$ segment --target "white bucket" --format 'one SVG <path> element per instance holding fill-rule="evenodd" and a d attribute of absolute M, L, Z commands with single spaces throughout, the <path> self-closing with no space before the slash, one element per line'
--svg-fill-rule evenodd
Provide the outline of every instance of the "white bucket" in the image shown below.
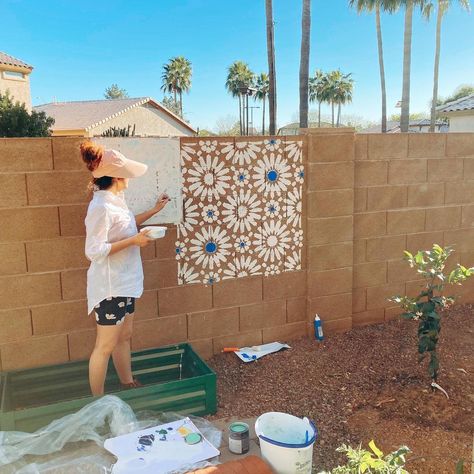
<path fill-rule="evenodd" d="M 256 420 L 255 427 L 256 434 L 259 438 L 262 457 L 274 470 L 278 474 L 311 474 L 312 464 L 313 445 L 317 436 L 317 431 L 315 426 L 311 421 L 306 418 L 301 419 L 292 415 L 278 412 L 269 412 L 262 415 Z"/>

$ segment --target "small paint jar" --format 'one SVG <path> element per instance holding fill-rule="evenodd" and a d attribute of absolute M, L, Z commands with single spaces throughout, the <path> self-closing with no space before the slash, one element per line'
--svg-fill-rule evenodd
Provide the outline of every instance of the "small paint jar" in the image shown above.
<path fill-rule="evenodd" d="M 249 427 L 246 423 L 240 422 L 235 422 L 230 425 L 229 430 L 229 451 L 235 454 L 246 454 L 249 450 Z"/>

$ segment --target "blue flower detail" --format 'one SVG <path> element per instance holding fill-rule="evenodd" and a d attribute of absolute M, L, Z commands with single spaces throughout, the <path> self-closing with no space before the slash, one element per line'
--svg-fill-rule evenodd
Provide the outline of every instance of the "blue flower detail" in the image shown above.
<path fill-rule="evenodd" d="M 177 255 L 181 254 L 181 248 L 177 247 L 176 246 L 175 251 Z"/>
<path fill-rule="evenodd" d="M 304 176 L 304 171 L 300 171 L 298 175 L 299 177 L 303 178 Z"/>
<path fill-rule="evenodd" d="M 269 212 L 271 213 L 275 213 L 276 211 L 276 210 L 275 206 L 271 205 L 269 208 Z"/>
<path fill-rule="evenodd" d="M 205 244 L 205 251 L 209 254 L 215 253 L 217 249 L 217 244 L 214 242 L 210 241 Z"/>
<path fill-rule="evenodd" d="M 238 177 L 239 181 L 243 182 L 245 180 L 245 176 L 244 174 L 240 174 Z"/>
<path fill-rule="evenodd" d="M 276 140 L 274 139 L 270 139 L 269 142 L 271 144 L 275 144 L 276 142 Z"/>
<path fill-rule="evenodd" d="M 211 285 L 215 283 L 215 279 L 212 277 L 211 276 L 208 280 L 208 284 L 212 284 Z"/>
<path fill-rule="evenodd" d="M 246 242 L 242 241 L 239 243 L 239 247 L 242 248 L 244 248 L 246 246 Z"/>
<path fill-rule="evenodd" d="M 275 182 L 278 178 L 278 172 L 275 170 L 273 169 L 267 172 L 267 179 L 271 182 Z"/>
<path fill-rule="evenodd" d="M 212 210 L 208 210 L 210 211 L 207 211 L 207 216 L 209 217 L 213 217 L 214 213 Z"/>

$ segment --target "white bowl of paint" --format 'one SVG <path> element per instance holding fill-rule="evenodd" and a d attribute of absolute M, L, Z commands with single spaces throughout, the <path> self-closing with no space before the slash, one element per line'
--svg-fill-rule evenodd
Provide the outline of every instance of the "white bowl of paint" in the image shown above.
<path fill-rule="evenodd" d="M 157 239 L 162 238 L 165 236 L 167 228 L 163 226 L 158 226 L 155 225 L 151 226 L 147 226 L 142 229 L 142 231 L 149 231 L 147 235 L 151 238 L 153 239 Z"/>

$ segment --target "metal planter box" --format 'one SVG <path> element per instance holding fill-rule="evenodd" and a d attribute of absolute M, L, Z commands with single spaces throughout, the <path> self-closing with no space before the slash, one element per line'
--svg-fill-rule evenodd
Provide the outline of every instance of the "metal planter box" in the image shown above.
<path fill-rule="evenodd" d="M 105 393 L 117 395 L 136 411 L 142 410 L 169 411 L 202 416 L 216 412 L 216 375 L 194 351 L 188 343 L 139 351 L 132 354 L 132 373 L 143 383 L 143 387 L 124 390 L 120 389 L 119 380 L 111 363 L 105 385 Z M 54 420 L 78 410 L 95 399 L 90 394 L 88 379 L 88 360 L 68 363 L 25 370 L 0 373 L 0 392 L 1 396 L 0 415 L 0 431 L 11 430 L 32 432 Z"/>

